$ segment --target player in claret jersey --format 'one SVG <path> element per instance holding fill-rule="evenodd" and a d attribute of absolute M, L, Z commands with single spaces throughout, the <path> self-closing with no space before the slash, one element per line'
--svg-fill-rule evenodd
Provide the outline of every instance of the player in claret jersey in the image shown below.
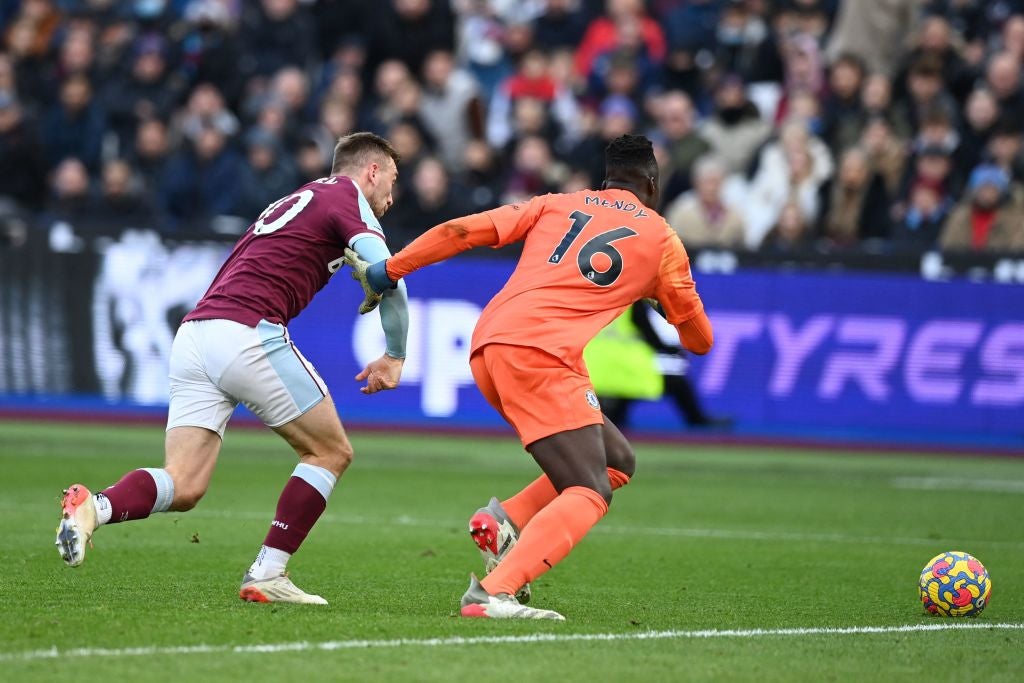
<path fill-rule="evenodd" d="M 658 202 L 658 169 L 649 139 L 627 135 L 613 140 L 606 149 L 606 177 L 602 190 L 540 196 L 530 201 L 449 221 L 429 230 L 393 257 L 371 265 L 350 251 L 345 257 L 369 290 L 366 306 L 411 272 L 476 246 L 498 247 L 524 240 L 522 257 L 508 282 L 483 311 L 472 338 L 470 365 L 478 387 L 491 404 L 512 426 L 545 474 L 505 502 L 494 499 L 470 518 L 470 534 L 482 552 L 488 576 L 480 583 L 474 577 L 462 600 L 463 617 L 562 619 L 556 612 L 525 607 L 512 597 L 529 600 L 528 584 L 563 559 L 607 511 L 614 489 L 627 484 L 635 469 L 635 454 L 621 433 L 602 413 L 582 359 L 583 348 L 595 334 L 640 298 L 656 299 L 668 321 L 676 326 L 683 346 L 698 355 L 710 351 L 713 333 L 691 276 L 687 254 L 678 236 L 653 208 Z"/>
<path fill-rule="evenodd" d="M 170 399 L 163 468 L 136 469 L 96 495 L 80 483 L 66 489 L 55 544 L 67 565 L 79 566 L 97 526 L 145 518 L 154 512 L 190 510 L 207 491 L 221 445 L 226 424 L 238 403 L 243 403 L 293 447 L 300 461 L 284 488 L 264 544 L 243 579 L 239 597 L 248 601 L 326 604 L 325 599 L 298 589 L 285 575 L 286 564 L 325 509 L 327 498 L 352 459 L 352 449 L 324 382 L 291 341 L 286 327 L 342 265 L 346 247 L 371 261 L 389 257 L 378 218 L 391 206 L 399 156 L 385 139 L 369 133 L 355 133 L 337 141 L 331 175 L 305 185 L 268 206 L 237 243 L 208 290 L 177 331 L 170 355 Z M 404 287 L 389 291 L 380 304 L 387 350 L 358 374 L 364 394 L 397 387 L 403 365 L 408 325 L 407 298 Z"/>

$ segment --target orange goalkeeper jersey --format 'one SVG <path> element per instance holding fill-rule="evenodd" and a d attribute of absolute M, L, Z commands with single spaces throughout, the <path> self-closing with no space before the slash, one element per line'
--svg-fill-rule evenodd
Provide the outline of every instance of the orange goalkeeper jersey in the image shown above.
<path fill-rule="evenodd" d="M 654 297 L 662 304 L 669 322 L 677 324 L 692 318 L 704 310 L 691 275 L 688 257 L 680 239 L 658 213 L 642 205 L 633 193 L 618 189 L 538 196 L 526 203 L 505 206 L 485 213 L 497 229 L 500 246 L 524 240 L 524 248 L 516 269 L 504 287 L 484 309 L 473 336 L 472 351 L 491 343 L 536 347 L 559 358 L 570 367 L 584 373 L 583 348 L 602 329 L 639 298 Z"/>

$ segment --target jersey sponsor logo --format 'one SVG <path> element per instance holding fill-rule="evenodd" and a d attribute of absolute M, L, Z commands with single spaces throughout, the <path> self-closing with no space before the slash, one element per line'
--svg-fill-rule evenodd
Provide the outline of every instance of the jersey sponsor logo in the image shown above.
<path fill-rule="evenodd" d="M 600 404 L 597 396 L 593 389 L 586 389 L 585 395 L 587 402 L 592 408 L 596 410 L 600 410 Z"/>

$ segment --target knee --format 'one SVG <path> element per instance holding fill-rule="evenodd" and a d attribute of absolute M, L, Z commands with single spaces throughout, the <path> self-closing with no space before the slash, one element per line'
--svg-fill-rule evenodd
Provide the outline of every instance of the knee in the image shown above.
<path fill-rule="evenodd" d="M 632 448 L 628 443 L 624 443 L 606 451 L 607 466 L 621 472 L 629 477 L 634 475 L 636 468 L 636 458 L 635 453 Z"/>
<path fill-rule="evenodd" d="M 346 441 L 337 443 L 317 454 L 310 460 L 310 464 L 314 464 L 331 472 L 339 478 L 351 463 L 354 456 L 352 445 Z"/>
<path fill-rule="evenodd" d="M 174 497 L 171 506 L 169 510 L 183 512 L 195 508 L 206 492 L 205 487 L 197 486 L 193 484 L 185 484 L 180 486 L 175 482 Z"/>

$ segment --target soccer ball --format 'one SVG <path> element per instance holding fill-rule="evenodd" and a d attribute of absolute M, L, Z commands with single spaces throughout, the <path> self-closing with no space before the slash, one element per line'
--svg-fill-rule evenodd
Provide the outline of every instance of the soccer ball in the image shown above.
<path fill-rule="evenodd" d="M 969 554 L 961 551 L 949 551 L 936 556 L 926 564 L 921 573 L 919 585 L 921 599 L 927 612 L 935 615 L 957 617 L 973 617 L 979 615 L 987 605 L 991 595 L 992 582 L 987 571 L 980 561 Z"/>

